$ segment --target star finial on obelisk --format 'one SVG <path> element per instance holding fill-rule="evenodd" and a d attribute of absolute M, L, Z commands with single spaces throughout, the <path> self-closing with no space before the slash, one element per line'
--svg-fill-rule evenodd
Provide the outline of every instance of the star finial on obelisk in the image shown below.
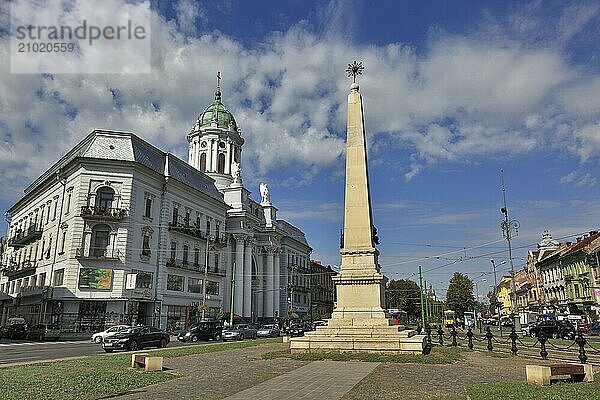
<path fill-rule="evenodd" d="M 352 76 L 353 78 L 353 83 L 356 83 L 356 77 L 357 75 L 361 75 L 363 70 L 364 70 L 364 65 L 363 67 L 362 62 L 357 62 L 356 60 L 352 62 L 354 63 L 348 64 L 348 68 L 346 70 L 348 77 Z"/>

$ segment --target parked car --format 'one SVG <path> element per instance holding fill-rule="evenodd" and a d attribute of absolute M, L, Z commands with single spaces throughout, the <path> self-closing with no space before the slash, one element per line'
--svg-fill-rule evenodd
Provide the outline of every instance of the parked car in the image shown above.
<path fill-rule="evenodd" d="M 229 340 L 243 340 L 248 338 L 255 339 L 257 338 L 257 330 L 253 328 L 246 324 L 239 324 L 231 328 L 224 330 L 222 335 L 224 341 Z"/>
<path fill-rule="evenodd" d="M 586 332 L 582 330 L 582 331 L 587 334 L 592 335 L 600 335 L 600 322 L 594 322 L 588 325 Z"/>
<path fill-rule="evenodd" d="M 153 327 L 141 326 L 143 327 L 128 327 L 128 329 L 109 336 L 104 339 L 102 344 L 103 348 L 106 352 L 112 352 L 115 350 L 128 350 L 135 351 L 147 347 L 154 347 L 165 348 L 170 341 L 170 335 L 164 331 Z"/>
<path fill-rule="evenodd" d="M 288 331 L 290 337 L 299 336 L 304 336 L 305 329 L 305 325 L 301 323 L 297 323 L 291 325 Z"/>
<path fill-rule="evenodd" d="M 7 320 L 7 323 L 3 330 L 3 336 L 10 339 L 25 339 L 27 334 L 28 326 L 24 318 L 16 317 L 12 317 Z"/>
<path fill-rule="evenodd" d="M 573 325 L 567 321 L 547 320 L 537 322 L 539 323 L 529 328 L 530 336 L 535 336 L 537 337 L 541 334 L 548 338 L 553 338 L 574 339 L 575 337 L 576 331 Z"/>
<path fill-rule="evenodd" d="M 131 326 L 125 325 L 115 325 L 103 331 L 95 333 L 91 336 L 91 341 L 96 343 L 100 343 L 104 340 L 109 336 L 122 332 L 130 328 L 131 328 Z"/>
<path fill-rule="evenodd" d="M 326 326 L 328 325 L 328 321 L 322 320 L 317 320 L 313 322 L 312 325 L 313 330 L 317 330 L 315 329 L 319 326 Z"/>
<path fill-rule="evenodd" d="M 260 337 L 279 337 L 281 332 L 279 326 L 275 324 L 269 324 L 267 325 L 263 325 L 257 332 L 257 336 Z"/>
<path fill-rule="evenodd" d="M 31 340 L 37 340 L 41 341 L 52 340 L 58 340 L 61 332 L 59 327 L 56 325 L 41 324 L 37 324 L 29 328 L 26 333 L 26 339 Z"/>
<path fill-rule="evenodd" d="M 223 328 L 219 321 L 202 321 L 197 324 L 192 325 L 188 331 L 180 332 L 177 338 L 180 341 L 186 342 L 187 341 L 196 342 L 201 339 L 202 340 L 210 340 L 221 341 Z"/>

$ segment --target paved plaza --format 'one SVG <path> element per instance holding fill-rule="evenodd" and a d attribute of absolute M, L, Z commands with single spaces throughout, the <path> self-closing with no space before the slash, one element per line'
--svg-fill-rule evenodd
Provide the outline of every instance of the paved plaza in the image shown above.
<path fill-rule="evenodd" d="M 440 399 L 467 399 L 465 391 L 471 384 L 516 381 L 525 381 L 525 364 L 543 362 L 520 357 L 499 358 L 490 356 L 483 352 L 467 352 L 465 361 L 443 365 L 350 362 L 322 361 L 308 362 L 282 358 L 267 360 L 262 358 L 262 353 L 284 350 L 288 345 L 280 343 L 183 357 L 165 359 L 165 366 L 179 378 L 161 384 L 140 389 L 136 391 L 111 397 L 121 400 L 138 399 L 154 400 L 179 399 L 316 399 L 324 400 L 348 399 L 413 399 L 417 400 Z"/>

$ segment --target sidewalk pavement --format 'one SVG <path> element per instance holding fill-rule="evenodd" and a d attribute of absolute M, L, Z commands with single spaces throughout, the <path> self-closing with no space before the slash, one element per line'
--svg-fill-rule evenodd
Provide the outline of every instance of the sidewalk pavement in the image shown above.
<path fill-rule="evenodd" d="M 236 400 L 274 399 L 281 400 L 287 399 L 350 400 L 358 399 L 381 400 L 399 399 L 406 400 L 452 400 L 467 399 L 465 389 L 474 383 L 525 381 L 525 364 L 541 364 L 545 362 L 519 357 L 497 358 L 482 352 L 467 352 L 465 361 L 444 365 L 322 361 L 308 362 L 284 358 L 263 360 L 262 353 L 287 349 L 288 343 L 272 343 L 253 347 L 165 359 L 165 366 L 179 378 L 110 398 L 121 400 L 143 399 L 148 400 L 225 399 Z"/>

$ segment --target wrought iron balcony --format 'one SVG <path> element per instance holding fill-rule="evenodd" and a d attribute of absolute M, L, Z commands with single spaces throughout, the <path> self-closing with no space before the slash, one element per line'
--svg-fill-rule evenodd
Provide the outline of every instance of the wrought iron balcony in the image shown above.
<path fill-rule="evenodd" d="M 127 214 L 127 210 L 122 208 L 103 207 L 97 206 L 82 206 L 80 216 L 85 219 L 105 220 L 116 221 L 121 221 Z"/>
<path fill-rule="evenodd" d="M 31 275 L 35 273 L 36 269 L 36 261 L 26 260 L 18 264 L 14 262 L 8 265 L 2 267 L 1 271 L 3 275 L 8 277 L 10 279 L 14 279 L 23 277 Z"/>
<path fill-rule="evenodd" d="M 169 231 L 173 231 L 187 235 L 196 238 L 205 239 L 206 235 L 196 226 L 191 225 L 183 223 L 177 223 L 169 222 Z"/>
<path fill-rule="evenodd" d="M 194 263 L 186 262 L 185 263 L 181 260 L 174 259 L 170 259 L 166 261 L 166 266 L 172 268 L 195 271 L 202 271 L 203 267 L 198 264 Z"/>
<path fill-rule="evenodd" d="M 81 259 L 107 260 L 118 260 L 121 258 L 121 254 L 119 250 L 115 249 L 95 248 L 91 247 L 86 249 L 82 248 L 76 248 L 76 258 Z"/>
<path fill-rule="evenodd" d="M 226 271 L 225 269 L 221 269 L 209 268 L 208 270 L 208 274 L 210 275 L 214 275 L 222 277 L 226 276 Z"/>
<path fill-rule="evenodd" d="M 32 242 L 40 239 L 42 235 L 42 231 L 41 227 L 36 224 L 32 224 L 25 230 L 18 230 L 15 235 L 8 240 L 8 246 L 15 248 L 19 248 L 23 247 Z"/>

